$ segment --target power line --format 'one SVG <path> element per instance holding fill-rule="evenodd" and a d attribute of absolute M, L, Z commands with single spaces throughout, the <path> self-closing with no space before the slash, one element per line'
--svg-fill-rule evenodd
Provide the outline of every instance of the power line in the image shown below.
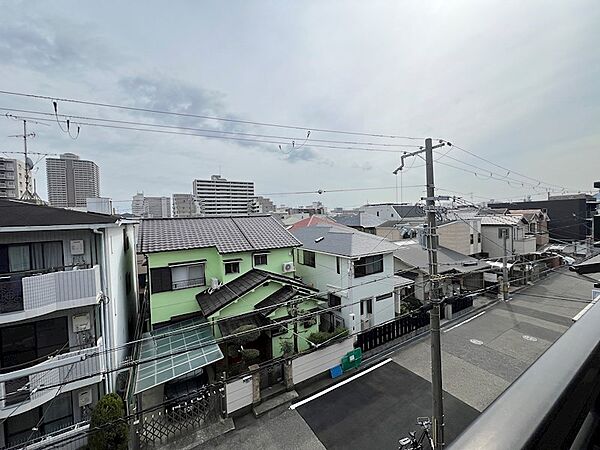
<path fill-rule="evenodd" d="M 79 122 L 79 125 L 111 129 L 127 130 L 131 131 L 157 133 L 162 134 L 200 137 L 212 139 L 218 139 L 235 141 L 248 142 L 259 144 L 289 145 L 289 142 L 279 141 L 272 141 L 238 137 L 209 135 L 197 133 L 183 132 L 163 130 L 148 128 L 142 128 L 85 122 Z M 338 146 L 318 144 L 307 144 L 307 148 L 335 149 L 342 150 L 351 150 L 371 152 L 396 153 L 400 153 L 402 151 L 377 148 L 358 147 L 350 146 Z M 34 119 L 51 122 L 55 122 L 55 119 L 48 119 L 36 118 Z M 32 117 L 24 116 L 18 118 L 29 119 Z"/>
<path fill-rule="evenodd" d="M 288 125 L 278 123 L 262 122 L 213 116 L 179 112 L 137 107 L 92 101 L 63 98 L 19 92 L 0 90 L 0 94 L 30 98 L 40 99 L 61 102 L 109 108 L 148 113 L 184 117 L 188 117 L 242 124 L 278 128 L 301 130 L 305 131 L 309 130 L 326 133 L 376 137 L 381 138 L 397 139 L 416 140 L 422 140 L 422 137 L 404 136 L 389 134 L 360 132 L 322 128 Z"/>
<path fill-rule="evenodd" d="M 61 117 L 65 120 L 70 119 L 76 119 L 131 125 L 183 130 L 233 135 L 289 140 L 289 142 L 307 140 L 305 141 L 330 143 L 374 146 L 416 148 L 420 146 L 411 144 L 399 144 L 357 141 L 345 141 L 325 139 L 318 139 L 307 137 L 299 137 L 289 136 L 271 135 L 222 130 L 191 127 L 180 125 L 166 125 L 157 123 L 147 122 L 130 121 L 95 117 L 49 113 L 48 112 L 0 107 L 0 110 L 7 111 L 57 117 Z"/>

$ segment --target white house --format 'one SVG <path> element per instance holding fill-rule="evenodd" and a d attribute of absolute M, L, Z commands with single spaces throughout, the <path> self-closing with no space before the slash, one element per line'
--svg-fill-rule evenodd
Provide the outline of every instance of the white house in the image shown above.
<path fill-rule="evenodd" d="M 128 353 L 122 345 L 129 340 L 128 323 L 135 320 L 137 295 L 134 223 L 111 215 L 82 212 L 12 200 L 0 200 L 0 290 L 0 420 L 4 425 L 0 430 L 0 448 L 11 447 L 29 442 L 27 448 L 49 446 L 75 427 L 87 427 L 91 409 L 102 394 L 118 390 L 117 370 Z"/>
<path fill-rule="evenodd" d="M 536 235 L 530 232 L 529 224 L 525 218 L 521 215 L 499 215 L 486 215 L 481 217 L 482 241 L 482 251 L 488 254 L 488 258 L 500 258 L 504 256 L 504 240 L 503 233 L 507 233 L 506 247 L 508 255 L 523 255 L 532 253 L 536 251 Z"/>
<path fill-rule="evenodd" d="M 369 204 L 361 206 L 359 210 L 375 216 L 384 221 L 393 221 L 424 220 L 425 216 L 425 213 L 422 205 L 414 204 L 416 205 L 391 203 L 379 203 L 375 204 Z"/>
<path fill-rule="evenodd" d="M 329 319 L 322 317 L 322 321 L 331 320 L 330 327 L 344 326 L 354 331 L 363 330 L 395 318 L 397 304 L 394 300 L 394 291 L 406 286 L 406 279 L 394 279 L 394 268 L 393 253 L 397 248 L 394 244 L 382 238 L 341 225 L 324 221 L 312 221 L 308 227 L 308 219 L 297 223 L 290 231 L 303 245 L 296 250 L 297 274 L 306 283 L 324 292 L 329 292 L 329 306 L 342 306 L 340 310 L 336 310 Z"/>

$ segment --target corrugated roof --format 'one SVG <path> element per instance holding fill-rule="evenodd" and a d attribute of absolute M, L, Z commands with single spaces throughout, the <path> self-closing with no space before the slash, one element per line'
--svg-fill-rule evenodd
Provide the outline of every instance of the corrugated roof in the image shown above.
<path fill-rule="evenodd" d="M 454 270 L 463 273 L 489 268 L 487 264 L 474 258 L 444 247 L 438 247 L 437 255 L 439 267 L 438 272 L 441 273 L 449 272 Z M 423 272 L 428 272 L 428 254 L 427 250 L 423 249 L 419 243 L 407 243 L 403 245 L 397 246 L 393 256 L 411 267 L 417 267 Z"/>
<path fill-rule="evenodd" d="M 210 293 L 207 290 L 196 295 L 196 299 L 205 317 L 212 315 L 233 301 L 241 297 L 264 283 L 268 281 L 276 281 L 285 285 L 293 286 L 299 289 L 316 292 L 317 290 L 293 278 L 278 274 L 257 269 L 252 269 L 227 283 L 219 289 Z"/>
<path fill-rule="evenodd" d="M 0 199 L 0 227 L 41 226 L 72 225 L 104 224 L 115 223 L 121 218 L 117 216 L 86 212 L 31 203 L 23 201 L 8 199 Z"/>
<path fill-rule="evenodd" d="M 214 247 L 221 253 L 228 253 L 300 246 L 300 244 L 275 218 L 269 215 L 250 216 L 176 218 L 162 219 L 143 219 L 139 228 L 138 252 L 143 253 Z"/>
<path fill-rule="evenodd" d="M 508 216 L 506 215 L 486 215 L 481 217 L 481 226 L 490 225 L 515 225 L 523 221 L 523 216 L 515 215 Z"/>
<path fill-rule="evenodd" d="M 358 257 L 367 255 L 389 253 L 394 251 L 397 247 L 389 241 L 381 237 L 359 231 L 339 224 L 332 225 L 320 224 L 318 225 L 290 230 L 292 233 L 302 244 L 302 248 L 310 250 L 349 257 Z"/>

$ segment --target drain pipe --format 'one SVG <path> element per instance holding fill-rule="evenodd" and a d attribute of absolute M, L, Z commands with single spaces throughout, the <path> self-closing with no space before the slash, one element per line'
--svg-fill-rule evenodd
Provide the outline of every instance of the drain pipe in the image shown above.
<path fill-rule="evenodd" d="M 108 265 L 106 256 L 105 233 L 97 229 L 93 229 L 94 234 L 100 238 L 100 254 L 97 252 L 97 259 L 100 264 L 100 257 L 102 262 L 100 265 L 101 277 L 101 282 L 102 288 L 99 294 L 100 298 L 100 319 L 103 337 L 103 351 L 106 371 L 109 371 L 112 367 L 111 361 L 108 350 L 110 347 L 110 334 L 108 331 L 108 321 L 110 318 L 110 314 L 107 314 L 107 296 L 109 288 L 107 270 L 108 272 Z M 107 372 L 105 380 L 105 387 L 108 393 L 113 392 L 110 372 Z"/>

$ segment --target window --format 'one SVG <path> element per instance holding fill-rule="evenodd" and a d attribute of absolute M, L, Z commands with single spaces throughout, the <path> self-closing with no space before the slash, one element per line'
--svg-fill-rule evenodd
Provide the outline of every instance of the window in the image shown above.
<path fill-rule="evenodd" d="M 233 274 L 240 273 L 240 263 L 236 261 L 237 262 L 227 262 L 224 264 L 225 268 L 225 274 Z"/>
<path fill-rule="evenodd" d="M 127 229 L 125 228 L 123 228 L 123 240 L 124 252 L 127 253 L 130 247 L 128 235 L 127 237 Z"/>
<path fill-rule="evenodd" d="M 505 234 L 507 238 L 510 238 L 509 228 L 499 228 L 498 231 L 498 238 L 502 240 Z"/>
<path fill-rule="evenodd" d="M 481 238 L 482 240 L 481 234 L 482 233 L 478 233 L 478 243 L 481 243 Z"/>
<path fill-rule="evenodd" d="M 472 233 L 470 236 L 470 244 L 473 245 L 474 243 L 474 236 Z"/>
<path fill-rule="evenodd" d="M 390 293 L 383 294 L 376 297 L 376 301 L 381 301 L 386 299 L 389 298 L 393 297 L 393 293 L 392 292 L 388 292 Z"/>
<path fill-rule="evenodd" d="M 363 277 L 369 275 L 383 272 L 383 255 L 377 255 L 361 258 L 354 263 L 354 273 L 355 278 Z"/>
<path fill-rule="evenodd" d="M 59 395 L 52 401 L 42 406 L 6 419 L 6 428 L 7 446 L 15 446 L 27 440 L 29 436 L 36 437 L 54 432 L 72 425 L 73 421 L 73 412 L 71 392 L 67 392 Z M 32 433 L 33 427 L 38 427 L 38 431 Z M 43 421 L 39 423 L 42 417 Z"/>
<path fill-rule="evenodd" d="M 56 353 L 63 353 L 69 351 L 69 342 L 67 317 L 60 317 L 21 325 L 5 327 L 0 329 L 1 351 L 0 360 L 2 367 L 6 367 L 23 364 L 26 365 L 40 358 Z"/>
<path fill-rule="evenodd" d="M 268 263 L 267 254 L 256 254 L 253 256 L 254 262 L 254 266 L 256 266 L 267 265 Z"/>
<path fill-rule="evenodd" d="M 182 289 L 200 286 L 205 286 L 205 281 L 204 264 L 189 264 L 191 265 L 186 265 L 171 267 L 171 278 L 172 290 Z"/>
<path fill-rule="evenodd" d="M 370 298 L 368 299 L 361 300 L 360 307 L 360 312 L 361 316 L 366 316 L 364 315 L 372 314 L 372 299 Z"/>
<path fill-rule="evenodd" d="M 336 270 L 337 274 L 340 274 L 341 272 L 341 259 L 340 257 L 336 257 Z"/>
<path fill-rule="evenodd" d="M 0 245 L 0 273 L 28 271 L 42 269 L 56 269 L 64 266 L 62 241 L 51 241 L 12 245 Z"/>
<path fill-rule="evenodd" d="M 341 297 L 332 293 L 329 293 L 328 296 L 328 306 L 331 307 L 341 306 Z"/>
<path fill-rule="evenodd" d="M 315 253 L 311 251 L 303 250 L 303 260 L 302 264 L 308 266 L 315 268 L 314 267 L 316 266 L 315 257 Z"/>
<path fill-rule="evenodd" d="M 378 212 L 377 210 L 376 215 L 378 218 L 380 214 L 379 215 L 379 211 Z"/>
<path fill-rule="evenodd" d="M 152 294 L 168 291 L 172 290 L 172 285 L 171 268 L 167 267 L 160 268 L 155 268 L 150 270 L 151 290 Z"/>

